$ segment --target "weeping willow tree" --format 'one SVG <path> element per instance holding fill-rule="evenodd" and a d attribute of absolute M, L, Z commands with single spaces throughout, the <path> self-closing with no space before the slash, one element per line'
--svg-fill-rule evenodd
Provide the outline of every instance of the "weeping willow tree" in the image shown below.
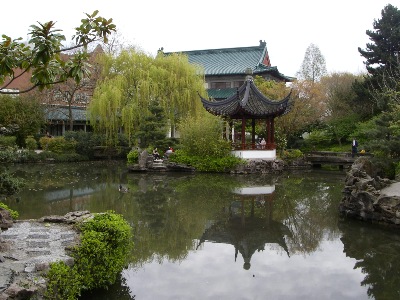
<path fill-rule="evenodd" d="M 151 104 L 155 102 L 162 107 L 171 125 L 175 125 L 183 117 L 187 115 L 194 115 L 202 108 L 198 93 L 206 95 L 204 84 L 204 72 L 200 67 L 190 64 L 186 56 L 177 54 L 166 56 L 160 52 L 155 58 L 134 49 L 123 50 L 117 58 L 107 54 L 100 60 L 103 71 L 102 80 L 99 81 L 88 109 L 89 119 L 95 130 L 106 135 L 106 143 L 110 146 L 117 145 L 119 132 L 126 135 L 131 145 L 136 143 L 134 139 L 135 133 L 150 113 Z"/>

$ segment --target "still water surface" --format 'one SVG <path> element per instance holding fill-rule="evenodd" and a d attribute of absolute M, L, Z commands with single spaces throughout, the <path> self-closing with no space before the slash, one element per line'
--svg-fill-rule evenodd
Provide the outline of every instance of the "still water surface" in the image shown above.
<path fill-rule="evenodd" d="M 27 180 L 28 186 L 16 197 L 6 199 L 6 204 L 19 212 L 21 219 L 39 218 L 45 215 L 57 214 L 62 215 L 73 210 L 88 210 L 92 212 L 114 211 L 123 215 L 132 226 L 135 238 L 135 245 L 129 267 L 122 272 L 120 281 L 108 290 L 82 295 L 82 299 L 268 299 L 400 299 L 400 233 L 358 222 L 341 219 L 337 213 L 344 182 L 345 173 L 337 171 L 306 171 L 276 175 L 241 175 L 170 173 L 166 174 L 128 173 L 123 162 L 88 162 L 90 163 L 21 165 L 8 166 L 10 171 Z M 129 188 L 129 193 L 120 193 L 117 188 L 120 183 Z"/>

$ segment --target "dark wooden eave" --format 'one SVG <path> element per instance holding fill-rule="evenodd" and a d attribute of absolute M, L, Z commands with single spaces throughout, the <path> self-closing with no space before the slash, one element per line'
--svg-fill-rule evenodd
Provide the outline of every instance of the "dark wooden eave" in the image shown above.
<path fill-rule="evenodd" d="M 279 101 L 274 101 L 269 99 L 262 94 L 255 85 L 252 78 L 250 76 L 237 91 L 235 94 L 228 98 L 218 101 L 214 101 L 208 100 L 200 96 L 204 107 L 207 111 L 215 115 L 229 117 L 233 119 L 249 118 L 262 119 L 269 117 L 276 117 L 287 113 L 290 109 L 290 98 L 291 92 L 283 99 Z"/>

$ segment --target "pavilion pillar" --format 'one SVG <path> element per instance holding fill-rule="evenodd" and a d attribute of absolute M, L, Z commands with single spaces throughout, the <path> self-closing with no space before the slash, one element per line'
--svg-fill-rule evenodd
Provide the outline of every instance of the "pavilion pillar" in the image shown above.
<path fill-rule="evenodd" d="M 267 149 L 269 149 L 271 142 L 271 124 L 269 116 L 266 120 L 266 124 L 267 138 Z"/>
<path fill-rule="evenodd" d="M 229 140 L 233 142 L 234 142 L 234 128 L 232 120 L 231 122 L 230 120 L 229 125 L 230 131 L 228 139 Z"/>
<path fill-rule="evenodd" d="M 252 142 L 251 149 L 255 149 L 255 120 L 253 117 L 252 122 Z"/>
<path fill-rule="evenodd" d="M 242 117 L 242 123 L 241 136 L 242 150 L 245 150 L 246 147 L 245 134 L 246 121 L 245 117 Z"/>
<path fill-rule="evenodd" d="M 273 136 L 275 136 L 274 132 L 275 134 L 274 125 L 274 117 L 271 117 L 271 143 L 273 148 L 271 149 L 275 149 L 275 137 Z"/>

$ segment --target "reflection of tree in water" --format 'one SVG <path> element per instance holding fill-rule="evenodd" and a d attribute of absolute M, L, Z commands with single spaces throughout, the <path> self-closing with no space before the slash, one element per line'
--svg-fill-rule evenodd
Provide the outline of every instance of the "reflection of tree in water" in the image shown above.
<path fill-rule="evenodd" d="M 174 261 L 184 259 L 190 250 L 195 248 L 194 240 L 202 233 L 208 220 L 214 218 L 215 213 L 220 211 L 224 204 L 224 192 L 232 183 L 232 178 L 225 178 L 221 176 L 177 175 L 170 174 L 155 176 L 142 176 L 140 180 L 129 182 L 133 186 L 137 184 L 138 188 L 134 191 L 132 196 L 138 204 L 136 215 L 137 224 L 135 228 L 136 245 L 135 256 L 138 264 L 155 259 L 160 261 L 164 258 Z"/>
<path fill-rule="evenodd" d="M 346 256 L 357 259 L 355 267 L 361 269 L 365 277 L 361 284 L 363 286 L 368 286 L 368 296 L 375 299 L 400 299 L 400 236 L 398 231 L 385 230 L 374 225 L 361 223 L 354 221 L 343 221 L 339 223 L 339 227 L 343 235 L 341 239 L 343 243 Z"/>
<path fill-rule="evenodd" d="M 337 206 L 341 198 L 342 181 L 328 182 L 323 182 L 320 180 L 315 180 L 310 176 L 305 177 L 301 175 L 291 174 L 280 181 L 280 184 L 276 186 L 275 198 L 280 200 L 274 202 L 274 215 L 276 220 L 280 220 L 290 229 L 292 236 L 287 242 L 291 253 L 310 253 L 315 251 L 326 234 L 332 234 L 327 239 L 337 236 L 339 233 L 336 226 L 338 217 Z"/>

